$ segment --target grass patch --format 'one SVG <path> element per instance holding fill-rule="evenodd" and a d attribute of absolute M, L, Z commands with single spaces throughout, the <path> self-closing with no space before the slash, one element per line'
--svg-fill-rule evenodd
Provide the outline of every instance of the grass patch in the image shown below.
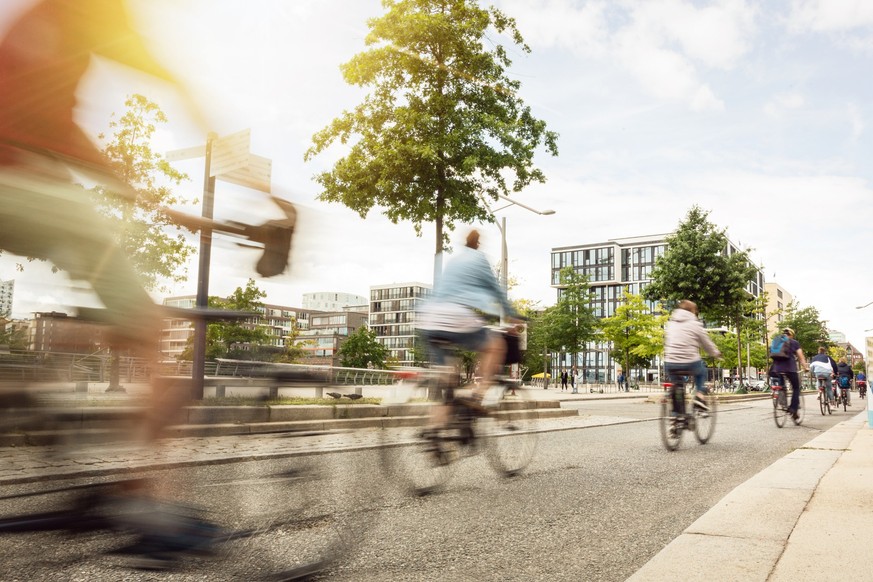
<path fill-rule="evenodd" d="M 200 401 L 195 401 L 188 404 L 191 406 L 267 406 L 290 405 L 330 405 L 334 406 L 338 405 L 361 404 L 381 404 L 381 398 L 366 397 L 356 400 L 351 400 L 347 398 L 338 399 L 330 398 L 282 397 L 275 399 L 265 399 L 254 397 L 221 397 L 223 398 L 210 397 Z"/>

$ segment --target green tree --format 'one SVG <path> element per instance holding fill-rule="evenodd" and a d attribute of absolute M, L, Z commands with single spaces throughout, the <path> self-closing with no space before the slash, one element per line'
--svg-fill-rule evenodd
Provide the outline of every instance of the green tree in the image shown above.
<path fill-rule="evenodd" d="M 340 67 L 346 83 L 371 89 L 361 104 L 332 121 L 326 128 L 315 134 L 304 159 L 310 160 L 336 142 L 351 143 L 348 153 L 329 170 L 314 177 L 323 189 L 320 200 L 342 203 L 364 217 L 377 204 L 391 221 L 410 220 L 420 237 L 422 222 L 435 222 L 437 255 L 441 253 L 456 222 L 493 221 L 486 199 L 519 191 L 533 182 L 545 182 L 545 175 L 532 164 L 535 150 L 543 144 L 551 155 L 557 155 L 557 135 L 535 118 L 517 95 L 521 84 L 505 72 L 510 65 L 509 51 L 488 34 L 492 31 L 509 39 L 521 51 L 530 53 L 513 20 L 494 8 L 482 9 L 473 0 L 382 0 L 387 14 L 367 21 L 370 31 L 364 42 L 370 48 Z"/>
<path fill-rule="evenodd" d="M 595 339 L 598 322 L 590 307 L 590 294 L 587 279 L 570 267 L 565 267 L 559 274 L 561 290 L 560 296 L 555 306 L 547 310 L 544 316 L 544 322 L 547 329 L 546 334 L 546 340 L 548 347 L 572 354 L 574 363 L 578 354 L 584 350 L 585 344 Z"/>
<path fill-rule="evenodd" d="M 11 350 L 27 350 L 29 346 L 28 342 L 27 331 L 21 328 L 6 328 L 4 319 L 0 318 L 0 345 Z"/>
<path fill-rule="evenodd" d="M 187 278 L 183 268 L 194 249 L 184 236 L 158 208 L 180 203 L 172 188 L 187 179 L 186 175 L 172 168 L 168 162 L 151 148 L 151 142 L 158 125 L 166 123 L 167 119 L 160 107 L 137 93 L 125 100 L 126 113 L 117 119 L 113 118 L 109 125 L 114 132 L 102 150 L 112 168 L 125 183 L 131 186 L 134 196 L 112 190 L 103 184 L 93 188 L 100 210 L 111 219 L 119 223 L 119 242 L 142 279 L 145 288 L 151 290 L 158 288 L 162 280 L 181 281 Z M 99 139 L 104 140 L 106 135 L 101 134 Z"/>
<path fill-rule="evenodd" d="M 795 338 L 800 344 L 807 357 L 816 354 L 819 346 L 830 347 L 834 345 L 830 340 L 826 322 L 821 319 L 818 310 L 814 307 L 800 308 L 797 302 L 791 302 L 785 309 L 779 329 L 789 327 L 795 331 Z"/>
<path fill-rule="evenodd" d="M 277 350 L 269 346 L 270 337 L 263 325 L 259 325 L 260 315 L 242 321 L 235 320 L 210 322 L 207 326 L 206 335 L 206 359 L 227 358 L 253 360 L 273 360 Z M 249 279 L 245 288 L 239 287 L 227 298 L 210 296 L 208 302 L 210 307 L 240 312 L 260 313 L 263 308 L 262 299 L 266 297 L 266 293 L 257 287 L 254 280 Z M 193 337 L 179 358 L 190 360 L 193 355 Z"/>
<path fill-rule="evenodd" d="M 151 149 L 151 141 L 158 124 L 167 123 L 167 118 L 159 106 L 136 93 L 125 100 L 126 112 L 117 120 L 114 115 L 108 126 L 114 132 L 102 149 L 110 167 L 130 189 L 123 193 L 102 184 L 92 188 L 98 209 L 117 225 L 118 241 L 147 290 L 157 289 L 161 280 L 181 281 L 187 278 L 183 268 L 193 249 L 179 229 L 171 234 L 171 222 L 158 208 L 179 202 L 172 189 L 186 179 L 186 175 L 173 169 L 165 159 Z M 119 354 L 113 349 L 111 359 L 109 391 L 122 391 L 119 381 Z M 99 134 L 100 141 L 106 140 L 106 135 Z"/>
<path fill-rule="evenodd" d="M 659 300 L 670 306 L 683 299 L 689 299 L 697 304 L 701 315 L 706 321 L 730 325 L 740 336 L 744 321 L 752 311 L 754 299 L 747 290 L 749 283 L 753 281 L 757 272 L 746 251 L 728 252 L 729 243 L 725 230 L 716 228 L 708 219 L 709 213 L 694 205 L 674 233 L 666 238 L 667 248 L 664 254 L 659 257 L 651 274 L 652 281 L 643 292 L 646 299 L 653 301 Z"/>
<path fill-rule="evenodd" d="M 643 296 L 650 301 L 662 301 L 670 307 L 681 299 L 689 299 L 697 304 L 701 315 L 705 320 L 725 324 L 732 323 L 737 313 L 745 313 L 748 309 L 749 293 L 745 290 L 757 271 L 744 250 L 728 254 L 728 239 L 724 230 L 719 230 L 708 219 L 709 214 L 697 206 L 693 206 L 674 233 L 666 238 L 667 247 L 663 255 L 658 258 L 651 274 L 652 282 L 644 289 Z"/>
<path fill-rule="evenodd" d="M 656 356 L 663 352 L 664 328 L 668 315 L 653 313 L 641 295 L 631 294 L 624 292 L 621 303 L 616 308 L 614 315 L 600 320 L 599 325 L 603 339 L 611 343 L 613 347 L 611 355 L 614 360 L 623 363 L 623 370 L 629 378 L 631 368 L 648 368 Z"/>
<path fill-rule="evenodd" d="M 355 368 L 367 368 L 369 364 L 378 369 L 384 369 L 389 353 L 387 348 L 377 341 L 375 331 L 370 329 L 366 326 L 361 326 L 346 339 L 340 347 L 338 353 L 340 357 L 341 366 Z"/>

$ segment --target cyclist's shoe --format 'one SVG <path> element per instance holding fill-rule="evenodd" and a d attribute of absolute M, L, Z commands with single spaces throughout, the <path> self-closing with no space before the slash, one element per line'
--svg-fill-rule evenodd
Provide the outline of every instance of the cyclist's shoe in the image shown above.
<path fill-rule="evenodd" d="M 487 416 L 489 412 L 488 408 L 484 406 L 482 399 L 475 396 L 469 397 L 454 397 L 454 404 L 459 405 L 467 409 L 471 413 L 476 416 Z"/>
<path fill-rule="evenodd" d="M 706 402 L 704 396 L 700 393 L 696 393 L 694 399 L 694 409 L 702 411 L 707 412 L 711 409 Z"/>

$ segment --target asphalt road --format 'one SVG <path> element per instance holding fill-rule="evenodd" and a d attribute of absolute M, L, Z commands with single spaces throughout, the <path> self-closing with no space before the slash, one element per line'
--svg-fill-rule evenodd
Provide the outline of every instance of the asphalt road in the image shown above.
<path fill-rule="evenodd" d="M 211 509 L 210 518 L 229 528 L 243 528 L 276 511 L 275 520 L 292 519 L 287 526 L 228 545 L 227 559 L 190 558 L 179 573 L 130 571 L 130 558 L 100 554 L 129 540 L 116 536 L 21 535 L 0 537 L 0 580 L 251 580 L 311 558 L 323 549 L 333 547 L 339 535 L 360 541 L 341 563 L 314 580 L 371 581 L 494 580 L 562 580 L 617 581 L 624 580 L 738 484 L 861 408 L 857 401 L 851 411 L 826 417 L 809 408 L 803 426 L 776 428 L 767 399 L 722 406 L 713 440 L 703 447 L 687 434 L 678 452 L 668 452 L 661 446 L 657 424 L 658 406 L 638 400 L 621 401 L 591 401 L 575 404 L 582 414 L 623 417 L 628 423 L 541 433 L 536 458 L 523 475 L 509 480 L 497 478 L 482 455 L 463 460 L 443 493 L 414 499 L 383 477 L 375 450 L 293 459 L 259 461 L 171 471 L 169 481 L 190 504 Z M 20 502 L 2 502 L 3 514 L 50 503 L 44 497 Z M 291 479 L 265 484 L 262 475 L 292 469 Z M 37 484 L 10 488 L 9 492 L 40 488 Z"/>

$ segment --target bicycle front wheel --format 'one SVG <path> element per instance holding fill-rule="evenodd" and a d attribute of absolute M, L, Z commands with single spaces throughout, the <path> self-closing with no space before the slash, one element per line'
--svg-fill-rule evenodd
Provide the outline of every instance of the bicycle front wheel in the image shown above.
<path fill-rule="evenodd" d="M 538 436 L 537 430 L 539 410 L 530 390 L 510 384 L 506 385 L 494 385 L 485 395 L 483 403 L 493 409 L 489 415 L 477 421 L 477 426 L 482 435 L 487 459 L 495 471 L 502 476 L 511 477 L 519 474 L 530 464 L 536 451 Z"/>
<path fill-rule="evenodd" d="M 717 400 L 712 392 L 703 395 L 703 406 L 698 403 L 696 397 L 693 406 L 693 412 L 695 419 L 695 435 L 699 443 L 706 444 L 713 434 L 715 429 L 717 408 Z"/>
<path fill-rule="evenodd" d="M 826 410 L 828 407 L 828 403 L 825 401 L 827 400 L 823 391 L 819 391 L 818 398 L 820 406 L 820 410 L 822 415 L 826 415 Z"/>
<path fill-rule="evenodd" d="M 842 402 L 843 400 L 843 405 L 844 411 L 847 411 L 848 400 L 848 396 L 849 395 L 845 394 L 843 396 Z"/>
<path fill-rule="evenodd" d="M 669 451 L 675 451 L 680 444 L 682 432 L 681 423 L 680 419 L 673 416 L 673 403 L 672 388 L 665 391 L 661 404 L 660 430 L 662 442 Z"/>

